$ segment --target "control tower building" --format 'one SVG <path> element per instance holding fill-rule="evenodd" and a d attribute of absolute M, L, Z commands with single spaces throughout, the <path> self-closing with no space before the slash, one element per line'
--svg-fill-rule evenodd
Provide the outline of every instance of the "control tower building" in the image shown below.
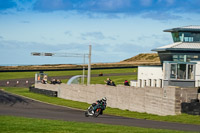
<path fill-rule="evenodd" d="M 158 52 L 159 58 L 160 56 L 161 66 L 139 66 L 138 69 L 138 78 L 136 86 L 141 87 L 149 86 L 156 87 L 172 86 L 189 87 L 200 87 L 200 26 L 183 26 L 185 27 L 181 27 L 164 30 L 164 32 L 170 32 L 172 36 L 173 40 L 174 43 L 169 45 L 164 46 L 153 49 L 151 50 Z"/>

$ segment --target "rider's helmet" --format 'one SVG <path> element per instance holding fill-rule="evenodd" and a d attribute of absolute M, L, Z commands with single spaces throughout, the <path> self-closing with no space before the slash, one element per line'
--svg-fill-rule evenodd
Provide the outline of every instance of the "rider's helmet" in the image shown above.
<path fill-rule="evenodd" d="M 108 100 L 106 99 L 108 98 L 104 97 L 103 96 L 102 101 L 106 102 Z"/>

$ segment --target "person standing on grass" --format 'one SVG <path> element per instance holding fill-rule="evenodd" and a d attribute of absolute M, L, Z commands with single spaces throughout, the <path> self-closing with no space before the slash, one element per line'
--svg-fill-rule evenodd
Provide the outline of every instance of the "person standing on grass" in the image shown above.
<path fill-rule="evenodd" d="M 110 86 L 116 86 L 114 82 L 115 81 L 110 80 Z"/>
<path fill-rule="evenodd" d="M 103 81 L 107 84 L 105 85 L 111 85 L 111 81 L 110 83 L 111 79 L 110 78 L 106 78 L 108 79 Z"/>
<path fill-rule="evenodd" d="M 128 81 L 126 79 L 124 82 L 125 87 L 126 86 L 130 86 Z"/>
<path fill-rule="evenodd" d="M 48 80 L 47 75 L 44 75 L 42 82 L 44 84 L 48 83 L 47 82 L 47 78 Z"/>

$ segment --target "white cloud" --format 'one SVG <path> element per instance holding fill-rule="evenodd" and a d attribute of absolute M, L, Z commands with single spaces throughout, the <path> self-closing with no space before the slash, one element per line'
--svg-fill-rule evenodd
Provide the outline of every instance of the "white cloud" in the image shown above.
<path fill-rule="evenodd" d="M 30 23 L 30 21 L 24 20 L 22 21 L 21 22 L 21 23 L 25 23 L 26 24 Z"/>
<path fill-rule="evenodd" d="M 167 20 L 180 20 L 184 18 L 180 15 L 177 15 L 173 13 L 169 12 L 155 12 L 151 11 L 151 12 L 144 13 L 142 16 L 143 18 L 147 18 L 155 20 L 158 20 L 164 22 Z"/>
<path fill-rule="evenodd" d="M 72 36 L 72 32 L 70 31 L 65 31 L 64 34 L 68 36 Z"/>
<path fill-rule="evenodd" d="M 105 12 L 110 11 L 116 11 L 118 10 L 127 8 L 131 6 L 131 0 L 91 0 L 83 2 L 82 2 L 80 6 L 81 9 L 85 9 L 89 11 L 93 11 L 102 12 L 107 11 Z"/>
<path fill-rule="evenodd" d="M 130 4 L 131 6 L 130 0 L 98 0 L 98 3 L 97 3 L 100 7 L 110 10 L 118 9 L 128 7 Z"/>
<path fill-rule="evenodd" d="M 166 0 L 166 2 L 170 5 L 174 4 L 175 0 Z"/>
<path fill-rule="evenodd" d="M 112 36 L 106 36 L 101 32 L 86 32 L 88 33 L 83 33 L 81 34 L 81 38 L 84 40 L 90 40 L 91 39 L 100 41 L 98 40 L 106 40 L 104 39 L 111 40 L 116 40 L 116 38 Z"/>
<path fill-rule="evenodd" d="M 142 6 L 151 6 L 152 4 L 152 0 L 140 0 Z"/>
<path fill-rule="evenodd" d="M 39 0 L 35 2 L 33 6 L 33 9 L 41 11 L 48 11 L 46 12 L 50 11 L 51 13 L 51 11 L 60 10 L 68 10 L 72 9 L 73 6 L 71 2 L 69 1 L 71 0 L 49 0 L 51 1 L 47 0 Z"/>
<path fill-rule="evenodd" d="M 6 60 L 1 60 L 1 64 L 43 64 L 51 64 L 58 63 L 56 64 L 75 63 L 82 63 L 83 59 L 81 58 L 56 58 L 38 57 L 34 57 L 34 58 L 29 54 L 32 52 L 42 52 L 63 53 L 88 53 L 89 49 L 89 47 L 87 43 L 84 44 L 80 43 L 58 44 L 56 46 L 52 46 L 47 44 L 32 42 L 9 41 L 8 41 L 3 40 L 5 41 L 0 41 L 0 45 L 1 49 L 0 56 Z M 127 58 L 129 58 L 141 52 L 146 52 L 150 50 L 152 48 L 148 47 L 138 46 L 131 43 L 117 43 L 113 45 L 114 44 L 106 43 L 93 43 L 92 46 L 92 62 L 118 62 Z"/>
<path fill-rule="evenodd" d="M 88 38 L 93 38 L 94 39 L 101 40 L 105 39 L 105 36 L 100 32 L 88 32 L 86 33 L 82 33 L 81 35 L 84 40 Z"/>

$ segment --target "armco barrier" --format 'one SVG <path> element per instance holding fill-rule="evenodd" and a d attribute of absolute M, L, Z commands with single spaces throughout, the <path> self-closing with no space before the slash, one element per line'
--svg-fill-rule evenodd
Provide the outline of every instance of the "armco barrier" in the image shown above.
<path fill-rule="evenodd" d="M 29 87 L 29 91 L 32 92 L 42 94 L 53 97 L 57 97 L 57 91 L 53 91 L 49 90 L 36 88 L 32 87 Z"/>

